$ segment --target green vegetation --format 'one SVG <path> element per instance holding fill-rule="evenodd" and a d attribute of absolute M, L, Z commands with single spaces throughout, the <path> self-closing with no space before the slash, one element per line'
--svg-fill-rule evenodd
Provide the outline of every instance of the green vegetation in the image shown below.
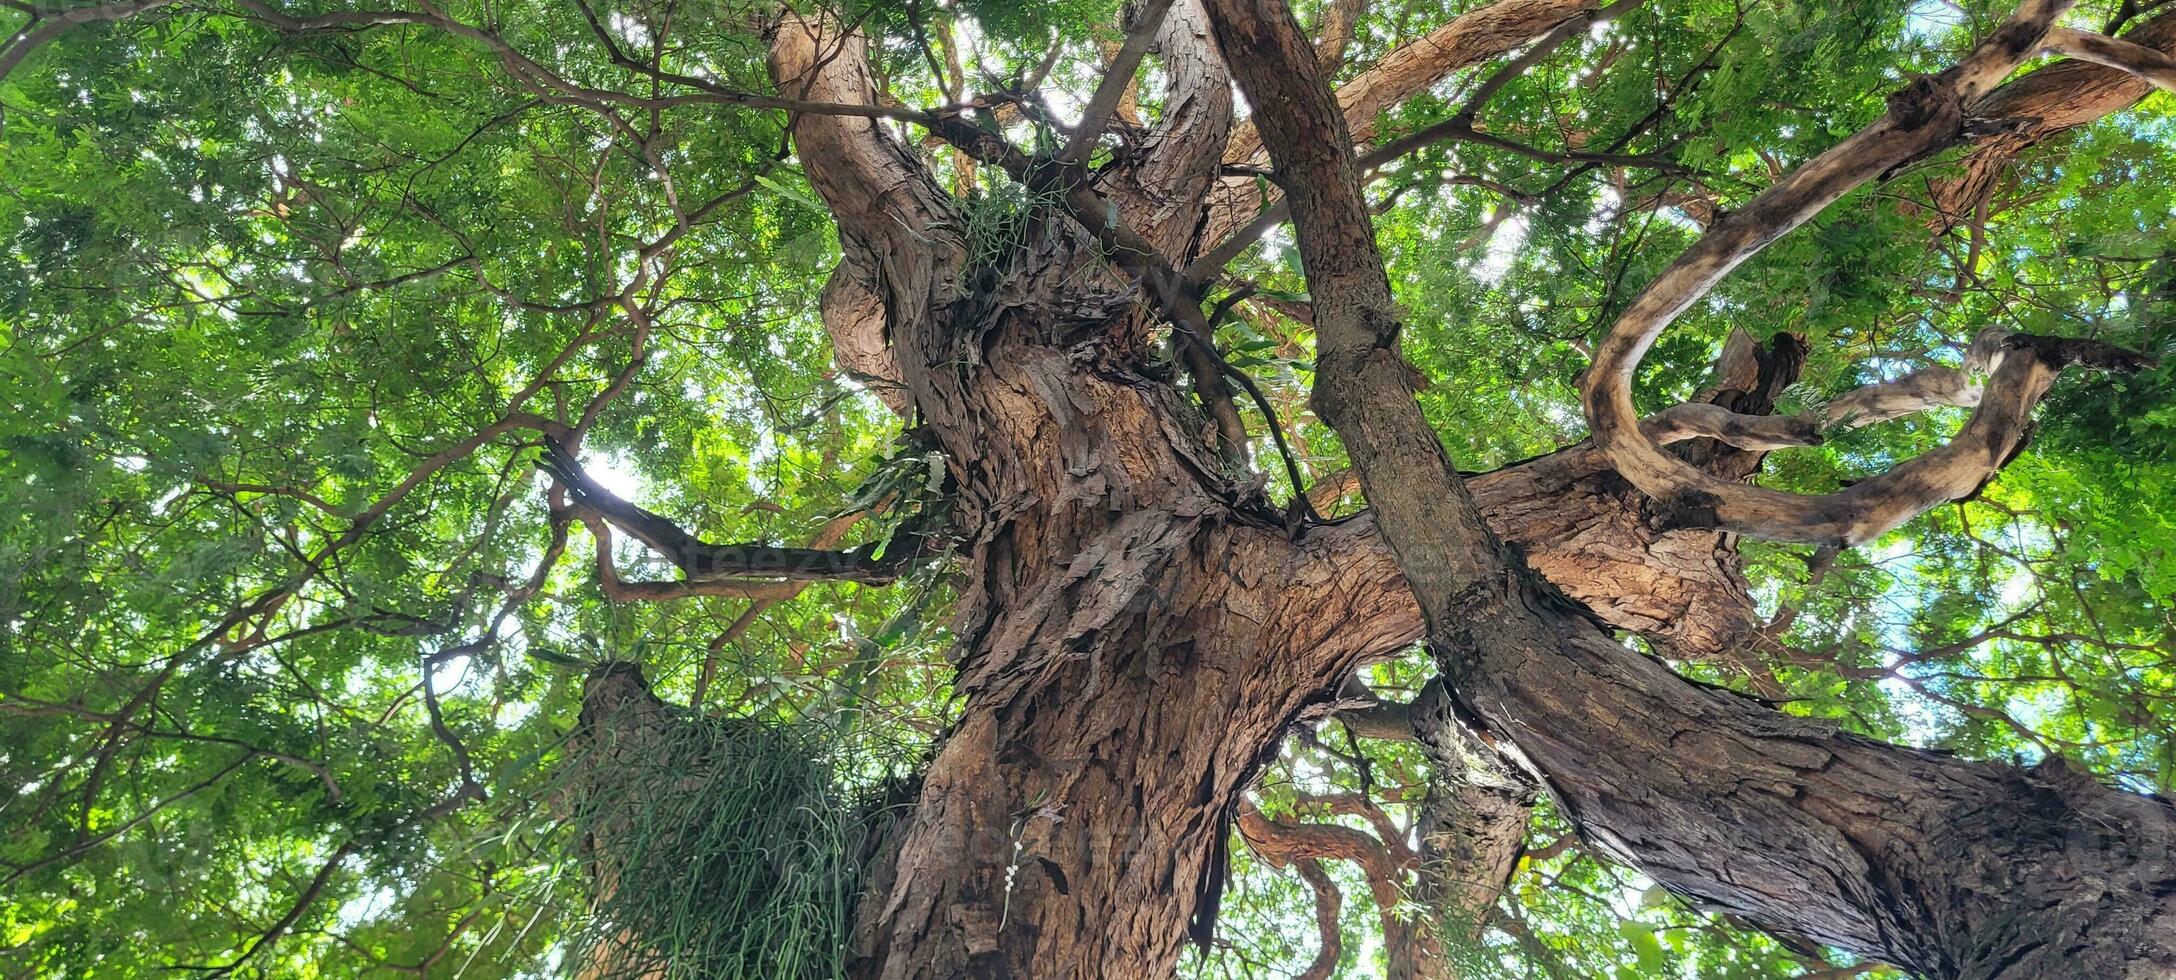
<path fill-rule="evenodd" d="M 592 477 L 708 540 L 846 548 L 877 543 L 945 505 L 942 461 L 835 363 L 816 305 L 839 245 L 791 152 L 786 113 L 705 99 L 657 103 L 653 64 L 741 93 L 770 93 L 759 3 L 343 3 L 186 0 L 61 31 L 0 77 L 0 977 L 551 977 L 624 954 L 674 977 L 836 975 L 881 821 L 956 711 L 949 620 L 955 564 L 940 557 L 886 587 L 827 581 L 613 600 L 600 581 L 672 582 L 679 571 L 623 534 L 604 550 L 536 465 L 546 435 L 575 443 Z M 2096 338 L 2163 358 L 2151 372 L 2059 383 L 2029 447 L 1984 491 L 1852 552 L 1744 543 L 1752 589 L 1777 647 L 1741 665 L 1675 665 L 1875 737 L 1993 759 L 2064 758 L 2141 793 L 2176 789 L 2176 97 L 2165 94 L 2026 152 L 1974 222 L 1936 228 L 1929 190 L 1965 166 L 1955 153 L 1921 162 L 1770 248 L 1664 336 L 1640 382 L 1654 409 L 1697 390 L 1729 331 L 1800 333 L 1813 351 L 1790 407 L 1959 356 L 1982 327 Z M 1485 129 L 1536 145 L 1652 155 L 1668 167 L 1612 169 L 1447 141 L 1403 159 L 1370 187 L 1425 411 L 1462 466 L 1484 470 L 1571 444 L 1585 433 L 1573 387 L 1591 341 L 1717 208 L 1726 211 L 1877 114 L 1898 80 L 1945 65 L 2010 4 L 1653 0 L 1510 80 L 1480 113 Z M 1786 978 L 1851 963 L 1689 908 L 1588 844 L 1544 806 L 1493 928 L 1458 952 L 1468 976 Z M 905 106 L 937 106 L 1038 76 L 1068 118 L 1101 74 L 1096 40 L 1116 41 L 1117 3 L 858 2 L 885 92 Z M 1291 737 L 1252 797 L 1265 813 L 1395 838 L 1412 830 L 1430 773 L 1411 745 L 1354 737 L 1333 719 Z M 1305 407 L 1314 358 L 1298 252 L 1277 231 L 1232 266 L 1256 290 L 1219 323 L 1218 344 L 1265 389 L 1313 480 L 1344 470 L 1342 445 Z M 1187 976 L 1288 977 L 1316 955 L 1315 892 L 1235 841 L 1216 941 L 1183 961 Z M 1768 459 L 1764 484 L 1827 491 L 1916 455 L 1956 430 L 1958 411 L 1883 423 Z M 635 742 L 583 749 L 585 678 L 604 661 L 638 663 L 666 707 Z M 980 263 L 999 261 L 1050 209 L 983 167 L 968 233 Z M 1342 896 L 1340 977 L 1382 974 L 1383 922 L 1357 864 L 1325 862 Z M 1346 57 L 1345 78 L 1469 4 L 1372 0 Z M 1386 114 L 1385 133 L 1408 132 L 1454 113 L 1482 75 L 1465 75 Z M 1403 699 L 1430 676 L 1419 655 L 1366 669 L 1377 692 Z M 2154 5 L 2085 3 L 2078 22 L 2139 21 Z M 416 16 L 378 24 L 291 21 L 380 6 Z M 1289 489 L 1264 436 L 1253 462 L 1280 501 Z M 950 187 L 957 163 L 942 146 L 913 144 Z M 52 21 L 0 3 L 0 34 Z M 1053 135 L 1025 116 L 1005 123 L 1021 146 Z M 634 98 L 568 97 L 522 63 L 582 89 Z"/>

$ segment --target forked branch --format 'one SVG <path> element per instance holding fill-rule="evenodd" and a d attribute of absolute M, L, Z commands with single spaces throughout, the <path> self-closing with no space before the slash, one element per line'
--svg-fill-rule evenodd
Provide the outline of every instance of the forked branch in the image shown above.
<path fill-rule="evenodd" d="M 2001 131 L 1975 141 L 1978 145 L 1962 166 L 1962 173 L 1933 182 L 1928 188 L 1942 228 L 1968 219 L 1987 200 L 2013 160 L 2025 149 L 2132 105 L 2153 91 L 2151 84 L 2126 71 L 2072 59 L 2038 69 L 1994 92 L 1977 111 L 1986 118 L 2005 121 Z M 2166 13 L 2139 24 L 2123 36 L 2124 41 L 2167 54 L 2176 51 L 2176 13 Z"/>
<path fill-rule="evenodd" d="M 1139 64 L 1154 42 L 1173 0 L 1150 0 L 1136 16 L 1136 20 L 1092 96 L 1079 122 L 1058 154 L 1059 162 L 1069 165 L 1083 164 L 1116 112 Z"/>

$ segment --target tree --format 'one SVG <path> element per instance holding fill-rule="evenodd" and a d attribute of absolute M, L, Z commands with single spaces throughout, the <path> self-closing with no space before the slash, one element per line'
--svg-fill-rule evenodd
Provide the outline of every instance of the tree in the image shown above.
<path fill-rule="evenodd" d="M 221 975 L 331 962 L 431 974 L 485 964 L 648 976 L 761 968 L 878 976 L 1163 976 L 1234 929 L 1275 930 L 1275 910 L 1225 906 L 1234 863 L 1290 869 L 1310 893 L 1321 946 L 1292 965 L 1320 977 L 1355 959 L 1343 882 L 1361 883 L 1390 974 L 1441 977 L 1589 955 L 1768 974 L 1857 957 L 1936 977 L 2153 976 L 2176 970 L 2176 813 L 2169 808 L 2169 457 L 2170 157 L 2165 135 L 2176 13 L 2034 1 L 1939 22 L 1900 7 L 1498 0 L 1448 15 L 1338 0 L 1298 17 L 1273 0 L 1148 0 L 1137 5 L 873 4 L 829 11 L 669 4 L 319 8 L 190 1 L 29 7 L 0 58 L 14 274 L 4 294 L 13 408 L 1 720 L 9 729 L 8 955 L 32 973 L 177 966 Z M 1675 921 L 1720 930 L 1666 949 L 1641 919 L 1581 950 L 1514 915 L 1522 882 L 1568 847 L 1588 861 L 1540 892 L 1635 868 Z M 169 887 L 207 896 L 174 915 L 129 895 Z M 1376 765 L 1426 783 L 1399 801 L 1378 794 Z M 1526 852 L 1536 808 L 1561 841 Z M 1468 237 L 1478 262 L 1429 256 Z"/>

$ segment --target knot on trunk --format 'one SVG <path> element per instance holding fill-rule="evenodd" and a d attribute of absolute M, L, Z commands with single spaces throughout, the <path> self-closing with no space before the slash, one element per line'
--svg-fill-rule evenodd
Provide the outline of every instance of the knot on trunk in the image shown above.
<path fill-rule="evenodd" d="M 1718 508 L 1722 501 L 1718 495 L 1698 489 L 1688 488 L 1665 498 L 1652 501 L 1649 509 L 1651 525 L 1658 530 L 1665 531 L 1716 528 L 1719 524 Z"/>
<path fill-rule="evenodd" d="M 1939 76 L 1916 76 L 1902 88 L 1886 97 L 1889 111 L 1898 124 L 1910 130 L 1939 124 L 1942 130 L 1952 134 L 1962 132 L 1965 116 L 1962 99 L 1955 85 L 1947 83 Z"/>
<path fill-rule="evenodd" d="M 1902 168 L 1950 144 L 1963 134 L 1967 116 L 1959 93 L 1954 85 L 1936 76 L 1919 76 L 1886 98 L 1888 113 L 1897 128 L 1897 133 L 1917 144 L 1909 154 L 1884 170 L 1881 179 L 1886 179 Z"/>

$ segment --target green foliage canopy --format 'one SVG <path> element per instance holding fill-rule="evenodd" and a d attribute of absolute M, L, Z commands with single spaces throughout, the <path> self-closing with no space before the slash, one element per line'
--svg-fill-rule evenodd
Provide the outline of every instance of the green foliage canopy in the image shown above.
<path fill-rule="evenodd" d="M 669 579 L 671 569 L 632 542 L 608 550 L 563 517 L 534 463 L 545 434 L 578 441 L 593 473 L 708 539 L 800 544 L 858 513 L 842 544 L 884 541 L 936 465 L 879 403 L 834 367 L 815 305 L 837 243 L 789 152 L 787 115 L 701 93 L 767 93 L 760 7 L 734 3 L 450 3 L 373 19 L 346 5 L 187 1 L 61 31 L 0 78 L 0 968 L 10 975 L 521 976 L 564 972 L 594 919 L 553 795 L 590 662 L 636 660 L 666 696 L 710 715 L 845 726 L 883 752 L 822 764 L 840 787 L 906 772 L 950 710 L 942 565 L 886 589 L 821 584 L 789 594 L 611 602 L 597 581 L 600 558 L 630 578 Z M 1702 209 L 1728 209 L 1876 114 L 1901 78 L 1945 64 L 2002 6 L 1656 0 L 1550 56 L 1494 94 L 1479 117 L 1489 131 L 1537 145 L 1652 154 L 1668 168 L 1613 170 L 1446 141 L 1399 162 L 1377 180 L 1378 233 L 1409 316 L 1407 354 L 1434 382 L 1423 403 L 1461 463 L 1478 470 L 1554 449 L 1582 435 L 1572 382 L 1608 319 L 1695 234 Z M 1878 736 L 1993 758 L 2064 756 L 2143 792 L 2171 790 L 2176 706 L 2176 386 L 2168 368 L 2057 389 L 2031 448 L 1976 500 L 1934 512 L 1859 553 L 1745 546 L 1790 706 Z M 2165 356 L 2176 350 L 2176 101 L 2162 95 L 2027 154 L 1977 226 L 1930 231 L 1927 188 L 1958 166 L 1942 157 L 1849 200 L 1768 251 L 1677 325 L 1649 359 L 1642 393 L 1658 408 L 1696 389 L 1727 331 L 1802 333 L 1815 353 L 1792 397 L 1801 405 L 1959 353 L 1983 326 L 2096 337 Z M 1570 846 L 1529 862 L 1469 967 L 1478 975 L 1784 977 L 1808 970 L 1806 956 L 1675 905 L 1605 859 Z M 1061 108 L 1092 87 L 1119 14 L 1112 3 L 858 4 L 890 97 L 933 106 L 1037 76 Z M 1312 335 L 1274 303 L 1305 298 L 1295 252 L 1275 233 L 1233 268 L 1260 289 L 1217 338 L 1264 385 L 1313 478 L 1343 469 L 1336 437 L 1305 412 Z M 1428 773 L 1406 747 L 1347 739 L 1333 726 L 1290 747 L 1256 794 L 1264 810 L 1372 826 L 1309 800 L 1359 792 L 1409 820 Z M 1201 975 L 1287 974 L 1313 956 L 1308 888 L 1238 848 L 1220 945 L 1187 961 Z M 1823 491 L 1921 452 L 1958 423 L 1943 413 L 1885 424 L 1770 460 L 1769 484 Z M 1470 3 L 1375 0 L 1346 55 L 1348 76 Z M 932 168 L 989 214 L 1034 203 L 919 143 Z M 1454 113 L 1477 77 L 1458 78 L 1388 114 L 1385 132 L 1407 132 Z M 1344 970 L 1379 970 L 1376 910 L 1346 905 Z M 1411 690 L 1426 678 L 1405 660 L 1372 669 L 1379 689 Z M 29 7 L 5 4 L 0 31 L 51 23 Z M 2129 2 L 2083 6 L 2094 22 L 2144 15 Z M 1537 851 L 1567 832 L 1546 814 L 1532 832 Z M 706 81 L 704 89 L 654 78 L 642 65 Z M 1687 663 L 1718 684 L 1745 677 Z"/>

